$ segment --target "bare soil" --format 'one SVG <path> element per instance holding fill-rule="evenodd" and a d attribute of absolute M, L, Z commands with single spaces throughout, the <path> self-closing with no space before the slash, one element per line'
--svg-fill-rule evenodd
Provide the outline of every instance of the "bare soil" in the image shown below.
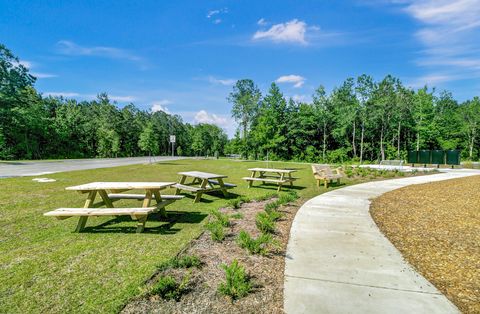
<path fill-rule="evenodd" d="M 284 260 L 291 224 L 299 207 L 297 204 L 287 204 L 278 209 L 285 215 L 276 224 L 275 240 L 278 241 L 278 248 L 267 256 L 251 255 L 237 245 L 236 238 L 241 230 L 247 230 L 254 238 L 260 234 L 255 225 L 255 215 L 263 209 L 270 200 L 246 203 L 239 209 L 224 208 L 220 210 L 228 215 L 240 213 L 245 217 L 238 219 L 231 219 L 232 224 L 224 241 L 219 243 L 211 240 L 209 232 L 205 232 L 184 251 L 181 255 L 196 255 L 202 260 L 202 267 L 197 269 L 191 269 L 189 274 L 190 278 L 188 287 L 189 291 L 181 297 L 180 301 L 166 301 L 157 296 L 149 296 L 132 301 L 123 309 L 122 313 L 283 313 L 283 302 Z M 221 266 L 223 264 L 229 264 L 236 258 L 251 277 L 255 287 L 252 293 L 245 297 L 235 301 L 218 293 L 217 289 L 220 283 L 225 281 L 225 273 Z M 172 275 L 180 281 L 188 271 L 183 269 L 161 271 L 150 283 L 154 283 L 159 276 Z"/>
<path fill-rule="evenodd" d="M 465 178 L 405 187 L 385 194 L 373 201 L 371 208 L 372 217 L 382 231 L 401 252 L 406 260 L 431 282 L 457 306 L 463 313 L 480 313 L 480 176 Z"/>

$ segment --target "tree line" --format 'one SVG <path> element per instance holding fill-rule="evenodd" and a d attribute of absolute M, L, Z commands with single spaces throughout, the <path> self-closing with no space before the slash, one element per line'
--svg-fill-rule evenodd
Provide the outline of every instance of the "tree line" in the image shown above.
<path fill-rule="evenodd" d="M 460 149 L 464 158 L 477 161 L 480 157 L 480 97 L 458 103 L 448 91 L 437 92 L 426 87 L 416 90 L 404 86 L 400 80 L 390 75 L 378 81 L 367 75 L 347 79 L 328 94 L 322 85 L 316 89 L 310 102 L 298 101 L 285 97 L 274 82 L 264 96 L 251 79 L 238 80 L 226 100 L 232 105 L 232 115 L 240 126 L 231 141 L 222 129 L 212 124 L 193 125 L 183 122 L 180 116 L 159 112 L 140 110 L 131 103 L 121 108 L 104 93 L 89 101 L 80 101 L 58 97 L 43 97 L 34 87 L 35 79 L 11 52 L 0 43 L 0 159 L 29 159 L 107 157 L 155 155 L 171 155 L 170 134 L 176 135 L 175 155 L 188 156 L 241 154 L 243 158 L 316 162 L 373 161 L 389 159 L 405 159 L 408 149 Z"/>
<path fill-rule="evenodd" d="M 156 112 L 143 111 L 131 104 L 119 108 L 116 103 L 111 101 L 106 93 L 100 94 L 93 101 L 80 101 L 58 97 L 44 97 L 34 89 L 35 79 L 11 52 L 5 46 L 0 44 L 0 159 L 36 159 L 59 158 L 110 157 L 155 155 L 170 155 L 172 150 L 169 140 L 169 135 L 176 135 L 175 155 L 198 156 L 222 154 L 228 141 L 226 133 L 216 125 L 208 124 L 191 125 L 183 122 L 180 116 L 168 114 L 162 111 Z"/>
<path fill-rule="evenodd" d="M 238 80 L 228 98 L 232 106 L 232 115 L 240 125 L 234 138 L 228 143 L 227 150 L 251 158 L 277 160 L 294 160 L 312 162 L 376 161 L 392 159 L 406 159 L 407 150 L 436 149 L 460 149 L 462 157 L 471 160 L 478 160 L 480 156 L 480 97 L 458 103 L 449 91 L 443 91 L 437 94 L 435 90 L 427 87 L 416 90 L 405 87 L 398 78 L 388 75 L 380 81 L 376 81 L 370 76 L 364 74 L 356 78 L 349 78 L 327 95 L 324 86 L 319 86 L 315 91 L 310 102 L 297 101 L 286 99 L 276 84 L 272 83 L 266 95 L 262 96 L 261 92 L 252 80 Z"/>

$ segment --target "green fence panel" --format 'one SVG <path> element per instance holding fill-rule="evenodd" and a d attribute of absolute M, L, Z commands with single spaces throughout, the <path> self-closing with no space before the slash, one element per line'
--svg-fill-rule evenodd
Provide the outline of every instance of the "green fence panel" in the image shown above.
<path fill-rule="evenodd" d="M 445 164 L 445 152 L 442 150 L 434 150 L 432 151 L 431 152 L 431 163 L 433 164 L 442 165 L 440 164 Z"/>
<path fill-rule="evenodd" d="M 426 164 L 430 164 L 431 162 L 431 151 L 429 150 L 420 150 L 418 156 L 419 154 L 419 163 Z"/>
<path fill-rule="evenodd" d="M 408 151 L 407 157 L 408 163 L 409 163 L 413 164 L 418 163 L 418 151 Z"/>
<path fill-rule="evenodd" d="M 446 152 L 446 163 L 449 165 L 460 165 L 460 151 L 458 150 L 449 150 L 447 151 Z"/>

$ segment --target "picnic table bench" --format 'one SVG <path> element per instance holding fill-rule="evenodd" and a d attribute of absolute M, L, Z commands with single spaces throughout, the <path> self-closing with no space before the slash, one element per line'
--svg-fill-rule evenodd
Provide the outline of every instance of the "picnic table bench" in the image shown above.
<path fill-rule="evenodd" d="M 175 195 L 179 195 L 182 190 L 185 190 L 196 194 L 194 201 L 195 203 L 200 201 L 203 193 L 208 193 L 216 191 L 221 191 L 225 196 L 229 195 L 227 190 L 236 187 L 236 184 L 226 183 L 222 180 L 229 176 L 216 174 L 197 171 L 189 171 L 187 172 L 183 172 L 177 173 L 182 176 L 179 183 L 175 184 L 174 187 L 176 188 Z M 192 181 L 189 183 L 186 182 L 188 178 L 192 178 Z"/>
<path fill-rule="evenodd" d="M 278 185 L 277 191 L 281 191 L 282 185 L 288 183 L 293 187 L 293 183 L 297 178 L 292 177 L 292 173 L 298 171 L 293 169 L 285 169 L 263 168 L 252 168 L 247 170 L 252 172 L 250 177 L 245 177 L 241 179 L 248 181 L 248 188 L 252 187 L 254 181 L 262 182 L 262 184 L 269 183 L 274 183 Z M 259 174 L 257 178 L 256 176 L 257 172 Z"/>
<path fill-rule="evenodd" d="M 164 189 L 175 185 L 175 182 L 94 182 L 81 185 L 68 187 L 65 190 L 72 190 L 84 194 L 88 194 L 83 208 L 60 208 L 43 214 L 46 216 L 52 216 L 58 219 L 66 219 L 77 215 L 79 219 L 75 232 L 81 232 L 84 228 L 89 216 L 119 216 L 126 215 L 138 221 L 136 233 L 141 233 L 144 229 L 148 215 L 154 212 L 160 212 L 162 216 L 166 216 L 165 207 L 166 206 L 183 197 L 175 195 L 161 195 L 160 191 Z M 119 199 L 132 199 L 143 200 L 142 207 L 122 208 L 115 208 L 112 201 Z M 93 208 L 95 199 L 97 194 L 101 197 L 106 208 Z M 146 194 L 124 194 L 120 193 L 131 190 L 144 190 Z M 151 207 L 150 204 L 153 197 L 156 201 L 156 206 Z"/>

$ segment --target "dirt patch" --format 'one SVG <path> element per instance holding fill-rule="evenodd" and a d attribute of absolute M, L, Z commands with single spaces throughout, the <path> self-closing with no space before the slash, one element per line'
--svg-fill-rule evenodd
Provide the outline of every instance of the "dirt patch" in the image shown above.
<path fill-rule="evenodd" d="M 480 313 L 480 176 L 465 178 L 405 187 L 385 194 L 373 201 L 371 208 L 372 217 L 382 231 L 401 252 L 406 260 L 411 264 L 453 302 L 463 313 Z"/>
<path fill-rule="evenodd" d="M 257 213 L 264 210 L 265 205 L 272 200 L 242 204 L 241 208 L 237 210 L 227 208 L 221 209 L 221 212 L 231 215 L 241 213 L 243 218 L 231 220 L 232 224 L 224 241 L 220 243 L 211 240 L 209 232 L 205 232 L 198 239 L 194 240 L 182 255 L 194 255 L 199 256 L 203 264 L 201 268 L 190 270 L 189 292 L 182 296 L 179 302 L 173 301 L 165 301 L 157 296 L 153 296 L 133 301 L 126 306 L 121 313 L 279 313 L 283 313 L 283 302 L 284 260 L 291 224 L 299 206 L 295 204 L 288 204 L 280 207 L 279 211 L 283 213 L 283 218 L 276 222 L 276 232 L 274 237 L 278 244 L 278 248 L 268 256 L 250 255 L 236 244 L 237 236 L 241 230 L 247 230 L 254 238 L 260 234 L 255 225 L 255 217 Z M 225 280 L 225 274 L 221 264 L 230 264 L 234 259 L 238 260 L 252 278 L 255 287 L 253 293 L 243 298 L 233 302 L 227 297 L 220 295 L 217 291 L 218 285 Z M 164 271 L 158 275 L 172 275 L 180 280 L 188 271 L 176 269 Z"/>

